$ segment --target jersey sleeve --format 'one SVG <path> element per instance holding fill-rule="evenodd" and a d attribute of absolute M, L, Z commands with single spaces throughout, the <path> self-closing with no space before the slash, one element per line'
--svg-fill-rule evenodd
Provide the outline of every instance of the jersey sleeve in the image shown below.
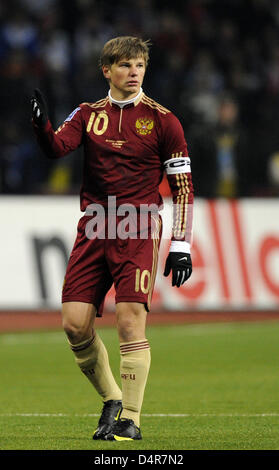
<path fill-rule="evenodd" d="M 169 185 L 171 190 L 173 203 L 173 216 L 172 241 L 186 241 L 190 246 L 192 239 L 193 207 L 194 197 L 194 191 L 192 181 L 191 164 L 183 129 L 179 120 L 170 112 L 165 118 L 162 130 L 162 138 L 161 157 L 163 166 L 166 173 Z"/>
<path fill-rule="evenodd" d="M 62 157 L 73 151 L 81 145 L 83 136 L 83 126 L 81 112 L 81 107 L 78 107 L 72 112 L 58 128 L 55 132 L 49 119 L 44 128 L 40 128 L 33 123 L 33 127 L 40 147 L 45 155 L 49 158 L 54 159 Z"/>

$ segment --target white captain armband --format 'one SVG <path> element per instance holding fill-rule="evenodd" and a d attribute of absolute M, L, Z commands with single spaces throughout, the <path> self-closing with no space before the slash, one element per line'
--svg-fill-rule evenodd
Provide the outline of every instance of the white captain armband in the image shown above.
<path fill-rule="evenodd" d="M 169 175 L 181 173 L 191 173 L 190 157 L 186 157 L 184 158 L 173 158 L 165 161 L 164 164 L 164 168 L 166 172 L 167 175 Z"/>

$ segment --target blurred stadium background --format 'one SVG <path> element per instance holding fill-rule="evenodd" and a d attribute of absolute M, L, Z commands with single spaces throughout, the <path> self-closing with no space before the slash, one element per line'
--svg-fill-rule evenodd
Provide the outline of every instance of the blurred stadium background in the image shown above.
<path fill-rule="evenodd" d="M 74 240 L 79 212 L 79 192 L 82 168 L 82 151 L 77 151 L 59 162 L 47 161 L 40 152 L 32 131 L 30 117 L 30 97 L 35 87 L 41 88 L 47 96 L 52 124 L 57 127 L 80 102 L 98 100 L 107 94 L 107 86 L 98 68 L 99 53 L 106 40 L 119 35 L 137 35 L 152 41 L 151 58 L 144 84 L 145 93 L 174 112 L 182 122 L 191 155 L 195 195 L 193 254 L 194 272 L 190 282 L 178 290 L 170 288 L 170 280 L 162 277 L 163 266 L 168 248 L 167 238 L 163 239 L 152 312 L 149 322 L 168 322 L 168 312 L 172 311 L 172 321 L 195 321 L 272 318 L 279 316 L 279 138 L 278 128 L 279 106 L 279 3 L 275 0 L 189 0 L 169 2 L 165 0 L 102 1 L 86 0 L 0 0 L 0 133 L 0 206 L 1 220 L 0 273 L 0 330 L 60 327 L 60 294 L 67 260 Z M 170 192 L 164 179 L 160 188 L 165 201 L 165 226 L 167 231 L 170 221 Z M 112 291 L 108 294 L 104 324 L 113 321 L 114 296 Z"/>

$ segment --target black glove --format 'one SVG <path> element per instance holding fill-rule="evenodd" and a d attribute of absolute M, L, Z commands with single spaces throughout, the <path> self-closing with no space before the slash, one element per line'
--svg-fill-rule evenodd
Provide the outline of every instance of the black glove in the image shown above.
<path fill-rule="evenodd" d="M 190 254 L 185 253 L 181 252 L 169 252 L 165 265 L 164 276 L 168 276 L 172 269 L 172 286 L 180 287 L 191 275 L 192 271 L 192 263 Z"/>
<path fill-rule="evenodd" d="M 31 99 L 32 113 L 32 118 L 36 125 L 40 127 L 44 127 L 47 122 L 48 118 L 48 114 L 47 105 L 44 97 L 41 91 L 37 88 L 34 90 L 34 94 Z"/>

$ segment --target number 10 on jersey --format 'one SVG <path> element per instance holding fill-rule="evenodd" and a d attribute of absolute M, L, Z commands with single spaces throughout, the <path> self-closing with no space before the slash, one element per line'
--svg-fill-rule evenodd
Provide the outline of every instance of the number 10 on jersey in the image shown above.
<path fill-rule="evenodd" d="M 88 133 L 91 131 L 93 125 L 93 130 L 94 134 L 98 135 L 102 135 L 107 129 L 108 125 L 108 115 L 104 112 L 99 112 L 95 120 L 96 113 L 92 112 L 89 119 L 86 129 Z"/>

